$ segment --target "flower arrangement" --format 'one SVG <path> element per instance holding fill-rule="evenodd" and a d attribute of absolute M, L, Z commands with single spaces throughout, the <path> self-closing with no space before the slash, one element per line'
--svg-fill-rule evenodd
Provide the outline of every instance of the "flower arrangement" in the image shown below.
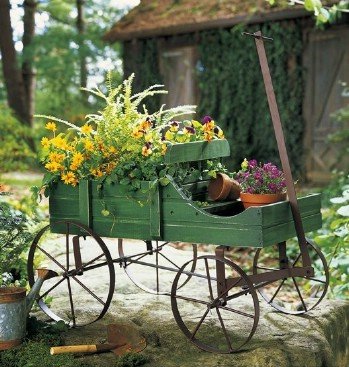
<path fill-rule="evenodd" d="M 208 141 L 225 138 L 223 132 L 210 116 L 205 116 L 202 122 L 194 120 L 176 121 L 175 117 L 195 113 L 195 106 L 188 105 L 167 109 L 163 107 L 151 114 L 143 103 L 141 111 L 140 104 L 146 97 L 168 92 L 160 89 L 161 85 L 154 85 L 139 93 L 132 95 L 132 82 L 135 75 L 132 75 L 116 88 L 112 88 L 112 82 L 109 75 L 107 82 L 108 93 L 104 94 L 99 88 L 85 90 L 103 99 L 105 103 L 104 109 L 96 114 L 86 115 L 86 123 L 80 127 L 72 123 L 52 116 L 36 115 L 51 120 L 46 123 L 46 129 L 50 131 L 50 136 L 42 138 L 41 142 L 42 148 L 41 161 L 47 171 L 43 181 L 43 186 L 48 187 L 54 182 L 60 181 L 68 185 L 76 186 L 81 179 L 107 180 L 129 186 L 133 191 L 141 188 L 141 181 L 158 181 L 165 186 L 169 181 L 167 176 L 178 177 L 182 178 L 191 173 L 192 168 L 183 164 L 165 165 L 163 159 L 169 145 L 203 140 Z M 57 133 L 57 122 L 65 124 L 68 128 L 65 133 Z M 210 172 L 215 173 L 211 163 Z"/>
<path fill-rule="evenodd" d="M 241 170 L 234 175 L 236 180 L 240 185 L 242 193 L 259 194 L 268 194 L 285 193 L 286 183 L 284 173 L 275 165 L 269 162 L 265 163 L 258 162 L 254 159 L 249 161 L 245 158 L 241 165 Z"/>

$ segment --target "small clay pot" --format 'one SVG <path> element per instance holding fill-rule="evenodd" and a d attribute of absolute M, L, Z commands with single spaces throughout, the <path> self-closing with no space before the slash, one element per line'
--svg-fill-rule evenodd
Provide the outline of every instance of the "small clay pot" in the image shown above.
<path fill-rule="evenodd" d="M 217 173 L 216 178 L 211 180 L 208 186 L 208 194 L 210 199 L 214 201 L 219 201 L 227 199 L 234 200 L 238 198 L 240 194 L 240 187 L 237 181 L 233 180 L 227 175 L 223 173 Z"/>
<path fill-rule="evenodd" d="M 287 195 L 285 194 L 287 193 L 266 194 L 258 194 L 242 193 L 241 191 L 240 196 L 241 200 L 244 206 L 244 208 L 247 208 L 253 206 L 260 206 L 269 204 L 286 200 Z"/>

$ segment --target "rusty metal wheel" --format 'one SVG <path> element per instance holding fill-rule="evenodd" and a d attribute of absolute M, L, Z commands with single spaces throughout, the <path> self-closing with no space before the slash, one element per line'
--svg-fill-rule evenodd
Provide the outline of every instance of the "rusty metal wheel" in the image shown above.
<path fill-rule="evenodd" d="M 303 314 L 313 309 L 319 304 L 326 294 L 329 283 L 329 273 L 327 263 L 325 258 L 318 246 L 307 238 L 307 246 L 313 269 L 315 273 L 313 277 L 305 276 L 292 277 L 281 279 L 257 289 L 266 302 L 276 309 L 287 314 Z M 282 267 L 294 268 L 302 266 L 302 258 L 298 244 L 286 244 L 286 255 L 287 261 L 280 265 L 279 254 L 279 247 L 281 244 L 265 249 L 258 249 L 254 258 L 253 269 L 253 273 L 256 274 L 275 271 Z"/>
<path fill-rule="evenodd" d="M 250 340 L 256 329 L 259 318 L 259 306 L 257 294 L 252 283 L 244 271 L 230 260 L 210 255 L 198 257 L 194 273 L 191 271 L 192 261 L 185 263 L 178 272 L 173 283 L 171 294 L 171 302 L 173 314 L 180 329 L 193 344 L 203 350 L 215 353 L 232 353 L 238 351 Z M 225 271 L 225 281 L 217 281 L 217 273 Z M 187 275 L 191 275 L 190 279 L 183 287 L 177 287 Z M 225 290 L 219 290 L 222 285 L 226 286 Z"/>
<path fill-rule="evenodd" d="M 36 236 L 30 248 L 28 258 L 28 274 L 30 287 L 35 283 L 35 269 L 40 266 L 56 271 L 60 276 L 45 281 L 41 289 L 38 301 L 40 308 L 53 320 L 62 320 L 73 327 L 86 325 L 98 320 L 105 314 L 111 302 L 115 286 L 115 273 L 113 261 L 107 247 L 100 237 L 95 234 L 86 226 L 73 221 L 57 221 L 54 225 L 60 225 L 65 234 L 52 234 L 49 225 L 42 229 Z"/>
<path fill-rule="evenodd" d="M 172 281 L 175 274 L 188 259 L 193 259 L 191 271 L 194 271 L 197 257 L 197 244 L 192 244 L 189 250 L 178 249 L 176 243 L 153 241 L 129 240 L 118 239 L 118 245 L 119 257 L 124 260 L 120 262 L 124 270 L 132 282 L 141 289 L 149 293 L 156 294 L 169 294 L 171 289 Z M 190 278 L 190 274 L 182 282 L 181 286 L 187 283 Z M 145 272 L 144 270 L 145 265 L 154 269 Z M 168 276 L 168 272 L 174 272 L 173 277 Z"/>

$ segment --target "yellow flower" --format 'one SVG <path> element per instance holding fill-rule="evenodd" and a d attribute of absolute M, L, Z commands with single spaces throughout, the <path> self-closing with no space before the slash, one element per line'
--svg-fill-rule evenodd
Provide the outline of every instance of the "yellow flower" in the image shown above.
<path fill-rule="evenodd" d="M 75 152 L 73 155 L 73 156 L 71 164 L 72 170 L 76 170 L 83 162 L 84 161 L 84 157 L 82 153 L 80 152 Z"/>
<path fill-rule="evenodd" d="M 96 168 L 98 169 L 91 169 L 90 171 L 93 176 L 98 177 L 102 177 L 103 175 L 103 173 L 100 168 Z"/>
<path fill-rule="evenodd" d="M 204 139 L 207 141 L 212 141 L 213 137 L 213 136 L 212 132 L 205 132 L 204 135 Z"/>
<path fill-rule="evenodd" d="M 147 121 L 147 120 L 143 122 L 140 125 L 139 129 L 142 130 L 148 130 L 150 129 L 152 125 L 151 121 Z"/>
<path fill-rule="evenodd" d="M 169 130 L 167 130 L 165 134 L 165 139 L 169 141 L 172 141 L 174 137 L 174 133 Z"/>
<path fill-rule="evenodd" d="M 59 135 L 57 136 L 51 140 L 53 145 L 56 147 L 61 149 L 64 150 L 68 149 L 69 145 L 67 144 L 66 140 Z"/>
<path fill-rule="evenodd" d="M 144 133 L 144 132 L 137 127 L 135 127 L 134 129 L 133 127 L 132 135 L 131 133 L 132 137 L 139 139 L 137 138 L 139 138 L 143 137 Z"/>
<path fill-rule="evenodd" d="M 51 152 L 50 154 L 49 152 L 49 157 L 50 161 L 59 163 L 63 161 L 65 157 L 65 155 L 64 154 L 60 154 L 56 152 Z"/>
<path fill-rule="evenodd" d="M 62 170 L 63 168 L 63 167 L 60 163 L 56 162 L 49 162 L 45 164 L 45 168 L 51 172 L 57 172 Z"/>
<path fill-rule="evenodd" d="M 211 121 L 204 124 L 203 124 L 202 128 L 204 132 L 209 132 L 214 128 L 215 124 L 213 120 L 211 120 Z"/>
<path fill-rule="evenodd" d="M 145 138 L 145 142 L 152 142 L 153 140 L 152 134 L 151 133 L 147 133 L 149 134 L 146 134 L 144 138 Z"/>
<path fill-rule="evenodd" d="M 74 172 L 69 171 L 66 173 L 61 175 L 61 180 L 66 184 L 71 184 L 73 186 L 77 186 L 75 185 L 79 182 L 78 181 L 76 177 Z"/>
<path fill-rule="evenodd" d="M 56 124 L 53 122 L 48 122 L 45 126 L 45 128 L 54 132 L 57 130 Z"/>
<path fill-rule="evenodd" d="M 248 167 L 248 161 L 245 157 L 243 161 L 241 164 L 241 168 L 244 170 L 246 170 Z"/>
<path fill-rule="evenodd" d="M 45 148 L 49 147 L 50 143 L 50 141 L 47 137 L 43 137 L 41 140 L 41 145 Z"/>
<path fill-rule="evenodd" d="M 152 154 L 152 149 L 146 145 L 142 147 L 142 155 L 146 157 Z"/>
<path fill-rule="evenodd" d="M 90 134 L 93 130 L 93 129 L 90 125 L 86 124 L 81 127 L 81 132 L 85 134 Z"/>
<path fill-rule="evenodd" d="M 110 162 L 106 164 L 105 170 L 106 174 L 110 174 L 115 167 L 116 167 L 116 163 L 114 162 Z"/>
<path fill-rule="evenodd" d="M 108 148 L 108 152 L 111 154 L 113 154 L 117 153 L 117 149 L 115 147 L 111 146 Z"/>
<path fill-rule="evenodd" d="M 84 146 L 86 150 L 90 152 L 94 150 L 94 145 L 92 141 L 90 140 L 85 140 L 84 142 Z"/>
<path fill-rule="evenodd" d="M 161 149 L 161 154 L 164 155 L 166 154 L 167 150 L 167 145 L 166 144 L 162 144 L 161 147 L 162 151 Z"/>

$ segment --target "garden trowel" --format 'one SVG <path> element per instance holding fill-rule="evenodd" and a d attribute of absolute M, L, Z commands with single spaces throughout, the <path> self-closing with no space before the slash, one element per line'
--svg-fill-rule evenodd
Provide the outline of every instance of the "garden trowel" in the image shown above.
<path fill-rule="evenodd" d="M 131 352 L 141 352 L 146 346 L 146 341 L 132 325 L 124 323 L 119 323 L 117 324 L 109 324 L 107 327 L 107 343 L 87 345 L 77 345 L 67 346 L 51 347 L 50 352 L 51 355 L 66 353 L 98 353 L 110 351 L 117 355 L 120 355 Z"/>

